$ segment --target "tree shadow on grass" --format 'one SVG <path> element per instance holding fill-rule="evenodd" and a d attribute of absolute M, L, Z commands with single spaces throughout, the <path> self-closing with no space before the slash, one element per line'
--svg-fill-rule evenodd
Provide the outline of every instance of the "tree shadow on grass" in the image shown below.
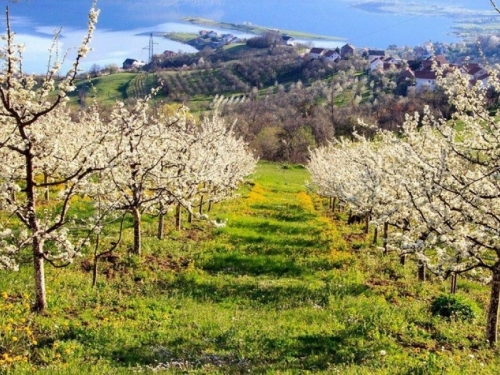
<path fill-rule="evenodd" d="M 307 238 L 290 235 L 289 233 L 279 233 L 272 236 L 266 236 L 265 234 L 251 233 L 244 234 L 240 233 L 229 233 L 229 238 L 231 243 L 248 245 L 259 244 L 266 244 L 267 247 L 274 247 L 278 248 L 285 246 L 292 246 L 296 248 L 312 248 L 322 244 L 315 238 Z"/>
<path fill-rule="evenodd" d="M 299 265 L 291 259 L 286 258 L 282 256 L 258 255 L 245 255 L 238 253 L 232 253 L 230 254 L 217 254 L 212 257 L 201 265 L 203 270 L 214 273 L 220 273 L 257 276 L 262 275 L 285 276 L 298 276 L 306 272 L 311 272 L 305 268 Z"/>
<path fill-rule="evenodd" d="M 296 358 L 297 367 L 302 370 L 315 371 L 324 371 L 333 365 L 347 365 L 353 363 L 361 364 L 370 360 L 380 349 L 380 344 L 374 341 L 367 340 L 366 333 L 361 331 L 356 326 L 351 328 L 347 328 L 335 334 L 330 335 L 326 334 L 322 334 L 302 335 L 294 338 L 293 343 L 287 346 L 282 346 L 283 339 L 267 339 L 264 347 L 269 351 L 278 351 L 274 356 L 279 356 Z M 281 369 L 287 370 L 286 365 Z"/>
<path fill-rule="evenodd" d="M 205 255 L 202 260 L 197 262 L 197 267 L 211 274 L 222 274 L 240 276 L 258 276 L 265 275 L 279 277 L 297 277 L 315 274 L 317 272 L 323 272 L 352 266 L 354 261 L 352 257 L 334 257 L 327 254 L 323 254 L 314 249 L 300 246 L 298 247 L 286 245 L 282 248 L 265 244 L 252 244 L 239 247 L 239 251 L 235 251 L 228 253 L 219 252 L 214 254 Z"/>
<path fill-rule="evenodd" d="M 109 355 L 115 363 L 125 366 L 154 366 L 160 363 L 171 369 L 198 370 L 207 366 L 213 366 L 226 373 L 258 372 L 264 363 L 269 368 L 276 370 L 325 371 L 333 365 L 347 365 L 353 363 L 361 364 L 371 360 L 374 353 L 378 353 L 380 346 L 377 342 L 366 340 L 365 334 L 351 329 L 345 329 L 336 334 L 328 335 L 319 334 L 295 336 L 263 337 L 252 344 L 261 348 L 259 353 L 243 358 L 237 354 L 239 351 L 234 340 L 217 335 L 211 338 L 212 344 L 201 342 L 196 338 L 180 338 L 166 339 L 158 338 L 157 342 L 146 343 L 142 346 L 116 348 Z M 212 345 L 216 345 L 217 351 L 213 351 Z M 211 354 L 206 354 L 208 348 Z"/>
<path fill-rule="evenodd" d="M 329 285 L 320 286 L 297 282 L 265 283 L 249 280 L 245 282 L 226 282 L 215 279 L 206 279 L 202 280 L 183 278 L 179 278 L 175 281 L 159 287 L 173 294 L 182 295 L 202 302 L 213 303 L 237 303 L 241 305 L 273 305 L 280 309 L 288 309 L 307 306 L 305 307 L 323 308 L 329 305 L 331 298 L 339 299 L 348 296 L 358 296 L 365 293 L 371 293 L 369 288 L 361 284 L 355 284 L 336 287 Z"/>
<path fill-rule="evenodd" d="M 272 204 L 255 204 L 250 207 L 256 211 L 256 215 L 262 214 L 263 217 L 267 217 L 272 218 L 279 221 L 288 222 L 302 222 L 310 220 L 316 217 L 314 214 L 306 211 L 299 205 L 293 204 L 280 205 Z M 260 214 L 259 211 L 263 211 Z"/>
<path fill-rule="evenodd" d="M 289 223 L 283 222 L 272 223 L 268 221 L 260 221 L 258 222 L 241 222 L 231 223 L 231 228 L 241 228 L 254 231 L 258 233 L 264 233 L 262 234 L 271 233 L 285 233 L 288 235 L 298 235 L 303 234 L 304 230 L 303 226 L 294 226 Z"/>

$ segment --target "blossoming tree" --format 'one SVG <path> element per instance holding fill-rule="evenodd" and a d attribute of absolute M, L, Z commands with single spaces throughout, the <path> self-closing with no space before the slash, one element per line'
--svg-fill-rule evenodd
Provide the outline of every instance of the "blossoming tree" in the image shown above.
<path fill-rule="evenodd" d="M 84 115 L 78 124 L 74 123 L 64 109 L 67 93 L 75 89 L 74 82 L 81 61 L 87 54 L 99 12 L 94 3 L 89 13 L 88 29 L 71 68 L 65 77 L 59 82 L 55 82 L 62 62 L 56 61 L 49 68 L 41 83 L 37 83 L 34 77 L 23 72 L 22 58 L 23 46 L 16 43 L 7 16 L 7 34 L 4 39 L 6 43 L 3 49 L 4 62 L 0 77 L 0 184 L 0 200 L 3 210 L 11 215 L 4 220 L 2 239 L 3 245 L 0 251 L 0 268 L 15 268 L 15 254 L 24 248 L 31 247 L 34 265 L 35 295 L 34 310 L 43 311 L 47 306 L 44 270 L 45 260 L 56 266 L 66 265 L 76 255 L 81 244 L 75 243 L 67 227 L 71 199 L 85 183 L 92 172 L 103 168 L 106 164 L 101 156 L 101 148 L 105 142 L 106 135 L 95 115 Z M 49 187 L 58 193 L 54 195 L 53 209 L 41 204 L 41 197 Z M 50 174 L 50 180 L 42 178 Z"/>
<path fill-rule="evenodd" d="M 427 109 L 423 115 L 407 116 L 400 136 L 390 135 L 379 135 L 385 145 L 362 142 L 348 149 L 357 149 L 356 153 L 342 159 L 342 153 L 335 150 L 336 164 L 348 163 L 346 169 L 353 169 L 353 164 L 368 165 L 383 177 L 375 184 L 365 182 L 374 180 L 359 171 L 344 174 L 352 187 L 346 196 L 341 188 L 343 183 L 335 184 L 337 193 L 352 205 L 369 201 L 374 218 L 388 219 L 387 213 L 402 211 L 407 222 L 404 232 L 393 232 L 389 240 L 404 253 L 412 253 L 434 273 L 445 276 L 482 269 L 491 274 L 491 293 L 486 332 L 487 338 L 491 345 L 496 345 L 500 294 L 500 154 L 498 146 L 500 138 L 500 125 L 495 114 L 491 114 L 485 104 L 486 87 L 479 84 L 471 86 L 467 77 L 456 70 L 440 81 L 455 111 L 450 121 L 433 117 Z M 319 171 L 329 172 L 324 164 L 321 169 L 314 166 L 322 161 L 315 153 L 311 159 L 311 173 L 316 176 Z M 488 86 L 498 90 L 500 85 L 497 71 L 490 71 Z M 365 185 L 378 187 L 367 191 L 378 192 L 367 201 L 366 189 L 359 189 Z M 322 190 L 326 190 L 325 178 L 317 178 Z M 359 155 L 363 155 L 364 163 L 352 162 Z M 365 151 L 370 148 L 381 155 L 377 157 L 370 152 Z M 343 176 L 338 171 L 330 172 L 331 176 Z M 387 199 L 383 197 L 392 194 L 393 198 Z M 393 147 L 399 143 L 396 154 Z M 336 177 L 332 181 L 344 181 Z M 380 203 L 381 210 L 374 209 Z"/>

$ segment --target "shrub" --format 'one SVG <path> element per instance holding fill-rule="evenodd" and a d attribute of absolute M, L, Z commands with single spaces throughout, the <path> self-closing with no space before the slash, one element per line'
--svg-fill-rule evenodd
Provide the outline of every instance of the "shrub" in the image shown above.
<path fill-rule="evenodd" d="M 430 309 L 433 316 L 440 316 L 449 319 L 457 319 L 465 321 L 473 321 L 475 317 L 474 307 L 473 303 L 458 295 L 442 295 L 435 298 L 431 304 L 431 308 Z"/>

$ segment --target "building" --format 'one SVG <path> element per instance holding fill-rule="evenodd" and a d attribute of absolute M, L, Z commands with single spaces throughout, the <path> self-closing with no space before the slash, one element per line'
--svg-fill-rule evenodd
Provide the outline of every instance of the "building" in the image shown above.
<path fill-rule="evenodd" d="M 347 58 L 350 56 L 354 55 L 355 51 L 355 47 L 349 43 L 345 45 L 340 49 L 340 54 L 343 59 Z"/>

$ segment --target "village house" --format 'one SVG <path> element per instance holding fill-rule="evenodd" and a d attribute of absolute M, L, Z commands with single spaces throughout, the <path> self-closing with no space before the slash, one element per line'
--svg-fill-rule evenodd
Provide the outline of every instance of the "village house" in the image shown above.
<path fill-rule="evenodd" d="M 369 66 L 370 72 L 372 72 L 377 69 L 379 70 L 386 71 L 392 69 L 401 69 L 403 65 L 403 61 L 399 59 L 396 59 L 392 57 L 378 57 L 373 59 L 370 63 L 370 68 Z"/>
<path fill-rule="evenodd" d="M 287 35 L 283 35 L 282 38 L 282 44 L 288 46 L 294 46 L 295 44 L 295 39 L 292 37 Z"/>
<path fill-rule="evenodd" d="M 412 85 L 415 81 L 415 74 L 407 65 L 401 72 L 397 79 L 397 83 L 410 82 Z"/>
<path fill-rule="evenodd" d="M 214 31 L 209 31 L 203 36 L 206 38 L 217 38 L 218 34 Z"/>
<path fill-rule="evenodd" d="M 340 54 L 342 59 L 345 59 L 349 57 L 350 56 L 354 55 L 355 51 L 355 47 L 352 45 L 348 43 L 349 44 L 345 44 L 340 50 Z"/>
<path fill-rule="evenodd" d="M 383 58 L 385 57 L 385 51 L 383 50 L 376 50 L 368 49 L 370 50 L 366 50 L 363 54 L 363 56 L 367 57 L 369 62 L 370 62 L 376 59 Z"/>
<path fill-rule="evenodd" d="M 324 48 L 314 47 L 309 51 L 309 57 L 313 59 L 319 59 L 326 51 Z"/>
<path fill-rule="evenodd" d="M 482 67 L 477 63 L 469 63 L 462 65 L 461 70 L 462 68 L 462 74 L 466 75 L 468 76 L 470 80 L 482 80 L 481 78 L 488 75 L 488 72 Z"/>
<path fill-rule="evenodd" d="M 435 56 L 431 56 L 423 60 L 421 64 L 421 70 L 431 70 L 434 63 L 435 63 L 438 68 L 449 66 L 450 64 L 444 55 L 439 55 Z"/>
<path fill-rule="evenodd" d="M 323 55 L 324 59 L 330 62 L 337 62 L 339 59 L 340 61 L 340 55 L 338 51 L 334 50 L 327 50 Z"/>
<path fill-rule="evenodd" d="M 176 52 L 168 50 L 165 50 L 162 55 L 166 58 L 174 57 L 178 54 Z"/>
<path fill-rule="evenodd" d="M 228 44 L 234 43 L 237 39 L 233 34 L 225 34 L 221 36 L 221 39 L 222 43 L 227 45 Z"/>
<path fill-rule="evenodd" d="M 444 69 L 443 74 L 445 75 L 449 73 L 451 68 L 458 67 L 454 65 L 450 65 L 444 55 L 438 55 L 436 56 L 432 56 L 427 58 L 422 61 L 420 69 L 415 71 L 415 86 L 417 91 L 422 90 L 434 90 L 436 85 L 437 75 L 434 69 L 435 67 Z"/>
<path fill-rule="evenodd" d="M 123 62 L 122 67 L 124 70 L 137 69 L 141 68 L 146 65 L 146 63 L 142 61 L 139 61 L 135 59 L 128 58 Z"/>
<path fill-rule="evenodd" d="M 415 78 L 415 86 L 417 91 L 426 90 L 434 90 L 436 82 L 437 77 L 436 72 L 435 72 L 431 70 L 419 70 L 421 71 L 416 71 L 414 72 Z"/>

